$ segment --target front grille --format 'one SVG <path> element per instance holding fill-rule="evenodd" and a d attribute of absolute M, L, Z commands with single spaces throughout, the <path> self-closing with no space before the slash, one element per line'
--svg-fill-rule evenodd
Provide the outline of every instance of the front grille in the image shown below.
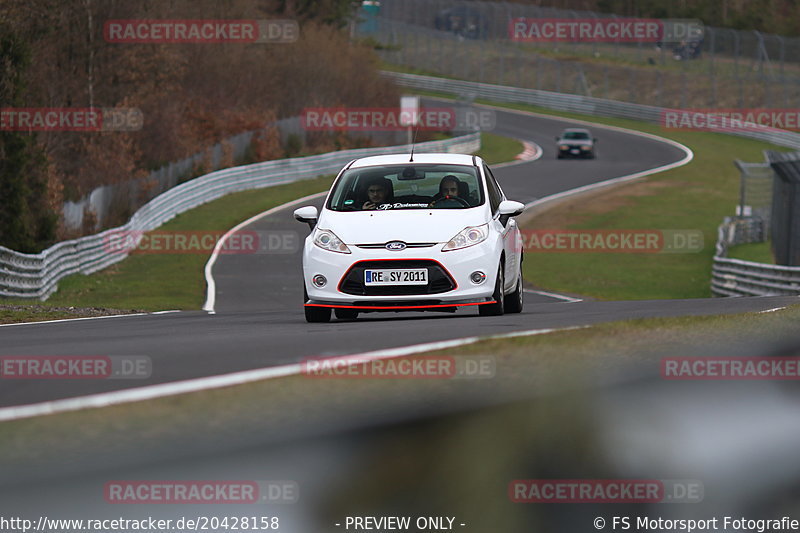
<path fill-rule="evenodd" d="M 357 302 L 356 305 L 360 308 L 371 307 L 376 308 L 397 307 L 395 308 L 416 307 L 427 307 L 437 305 L 442 305 L 442 300 L 404 300 L 399 302 L 395 301 L 375 301 Z"/>
<path fill-rule="evenodd" d="M 385 249 L 386 243 L 372 243 L 368 244 L 357 244 L 356 247 L 364 249 Z M 431 247 L 438 244 L 434 242 L 432 243 L 406 243 L 406 248 L 422 248 Z"/>
<path fill-rule="evenodd" d="M 455 289 L 456 283 L 449 275 L 437 262 L 429 260 L 376 260 L 372 261 L 362 261 L 352 266 L 345 275 L 340 283 L 339 290 L 347 294 L 363 296 L 382 296 L 436 294 L 443 293 Z M 368 287 L 364 285 L 364 269 L 388 269 L 413 269 L 426 268 L 428 272 L 428 285 L 373 286 Z"/>

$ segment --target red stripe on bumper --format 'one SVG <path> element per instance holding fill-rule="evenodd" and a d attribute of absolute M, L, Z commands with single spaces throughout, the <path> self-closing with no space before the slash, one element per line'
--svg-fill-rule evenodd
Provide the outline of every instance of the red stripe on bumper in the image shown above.
<path fill-rule="evenodd" d="M 360 306 L 338 305 L 312 304 L 304 304 L 305 307 L 345 308 L 346 309 L 383 310 L 408 309 L 426 309 L 444 307 L 454 307 L 478 305 L 493 304 L 497 301 L 487 301 L 485 302 L 462 303 L 446 304 L 441 304 L 417 306 Z"/>

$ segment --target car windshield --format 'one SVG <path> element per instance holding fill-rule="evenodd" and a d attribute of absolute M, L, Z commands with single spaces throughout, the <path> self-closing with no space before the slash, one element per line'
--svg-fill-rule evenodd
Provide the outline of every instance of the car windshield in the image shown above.
<path fill-rule="evenodd" d="M 585 132 L 576 132 L 565 132 L 562 137 L 563 139 L 574 140 L 586 140 L 590 138 L 589 134 Z"/>
<path fill-rule="evenodd" d="M 466 209 L 484 204 L 484 195 L 477 169 L 473 166 L 440 164 L 418 164 L 414 165 L 372 166 L 347 170 L 337 182 L 331 195 L 327 208 L 336 211 L 390 210 L 407 209 Z"/>

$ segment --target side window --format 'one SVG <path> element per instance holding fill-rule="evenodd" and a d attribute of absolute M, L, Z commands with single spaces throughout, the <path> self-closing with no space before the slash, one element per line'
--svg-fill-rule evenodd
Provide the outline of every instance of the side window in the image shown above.
<path fill-rule="evenodd" d="M 502 193 L 491 171 L 488 166 L 484 165 L 484 172 L 486 176 L 489 199 L 492 213 L 495 214 L 502 199 Z"/>

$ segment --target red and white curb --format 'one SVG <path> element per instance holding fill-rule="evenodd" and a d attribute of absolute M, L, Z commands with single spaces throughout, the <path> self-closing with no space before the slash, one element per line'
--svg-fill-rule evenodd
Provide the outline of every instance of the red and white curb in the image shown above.
<path fill-rule="evenodd" d="M 534 161 L 539 159 L 542 155 L 542 149 L 536 144 L 530 141 L 521 140 L 524 148 L 523 152 L 522 152 L 515 157 L 516 160 L 525 161 Z"/>

